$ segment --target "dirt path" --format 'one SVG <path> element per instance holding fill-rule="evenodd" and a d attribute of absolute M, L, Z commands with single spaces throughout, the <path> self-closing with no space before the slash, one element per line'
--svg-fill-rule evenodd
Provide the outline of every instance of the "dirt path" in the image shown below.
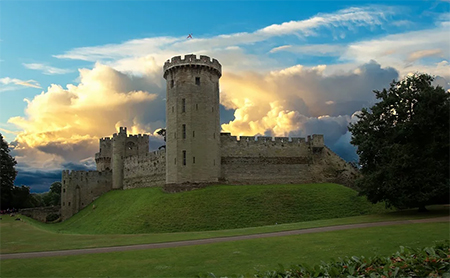
<path fill-rule="evenodd" d="M 297 230 L 286 231 L 257 234 L 214 238 L 182 241 L 134 245 L 110 247 L 106 247 L 85 249 L 80 249 L 53 251 L 6 254 L 0 254 L 0 260 L 11 259 L 19 259 L 45 257 L 60 256 L 77 255 L 126 251 L 150 249 L 168 248 L 175 247 L 198 245 L 242 240 L 273 237 L 296 235 L 314 233 L 343 230 L 362 228 L 386 226 L 399 225 L 417 223 L 446 222 L 450 221 L 449 217 L 438 217 L 440 218 L 435 218 L 412 220 L 393 221 L 383 222 L 365 223 L 344 225 L 313 228 Z"/>

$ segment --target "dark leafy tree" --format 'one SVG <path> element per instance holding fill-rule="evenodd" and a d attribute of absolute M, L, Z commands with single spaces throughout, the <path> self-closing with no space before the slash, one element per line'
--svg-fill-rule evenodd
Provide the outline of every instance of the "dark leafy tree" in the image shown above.
<path fill-rule="evenodd" d="M 166 129 L 164 128 L 162 128 L 158 130 L 157 133 L 159 135 L 163 137 L 165 142 L 166 140 Z M 164 146 L 160 146 L 158 149 L 166 148 L 166 145 L 162 145 Z"/>
<path fill-rule="evenodd" d="M 1 209 L 6 209 L 12 206 L 11 202 L 13 195 L 14 183 L 17 173 L 15 166 L 17 163 L 13 157 L 9 154 L 10 150 L 9 150 L 7 142 L 3 138 L 2 134 L 0 134 L 0 171 L 1 193 L 0 191 L 1 197 Z"/>
<path fill-rule="evenodd" d="M 36 201 L 34 197 L 30 194 L 30 188 L 27 186 L 21 185 L 23 186 L 14 186 L 12 192 L 11 206 L 17 209 L 35 207 L 36 205 Z"/>
<path fill-rule="evenodd" d="M 45 202 L 47 206 L 48 205 L 55 206 L 60 205 L 61 195 L 61 190 L 62 186 L 61 182 L 57 181 L 58 182 L 53 182 L 50 187 L 50 189 L 47 195 L 45 196 L 48 196 L 48 201 Z"/>
<path fill-rule="evenodd" d="M 357 146 L 357 152 L 359 156 L 362 176 L 355 182 L 362 192 L 373 203 L 385 201 L 387 205 L 399 208 L 408 208 L 417 207 L 423 211 L 426 205 L 449 202 L 449 144 L 450 94 L 441 87 L 432 85 L 433 78 L 426 74 L 415 74 L 397 82 L 392 82 L 389 89 L 374 92 L 380 101 L 369 109 L 362 109 L 358 122 L 349 126 L 352 136 L 351 143 Z"/>

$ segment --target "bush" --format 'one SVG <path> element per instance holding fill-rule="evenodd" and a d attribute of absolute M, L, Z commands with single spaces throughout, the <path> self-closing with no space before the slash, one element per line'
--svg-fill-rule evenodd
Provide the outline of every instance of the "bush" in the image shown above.
<path fill-rule="evenodd" d="M 46 222 L 52 222 L 60 218 L 60 215 L 55 213 L 52 213 L 46 216 Z"/>
<path fill-rule="evenodd" d="M 256 273 L 255 277 L 261 278 L 290 277 L 294 278 L 307 277 L 450 277 L 450 244 L 447 240 L 445 243 L 421 249 L 413 249 L 405 247 L 400 247 L 400 251 L 389 257 L 379 257 L 367 258 L 354 256 L 327 263 L 323 262 L 312 267 L 305 264 L 296 265 L 286 270 L 281 265 L 279 270 Z"/>
<path fill-rule="evenodd" d="M 262 278 L 288 278 L 335 277 L 358 278 L 368 277 L 373 278 L 408 277 L 416 278 L 423 277 L 450 277 L 450 243 L 448 240 L 443 243 L 437 245 L 433 247 L 428 247 L 421 249 L 414 249 L 406 247 L 400 247 L 399 251 L 389 257 L 380 257 L 376 256 L 371 258 L 357 257 L 356 256 L 348 257 L 327 263 L 323 262 L 317 265 L 311 266 L 304 264 L 300 264 L 293 266 L 286 270 L 281 264 L 277 270 L 256 273 L 253 277 Z M 196 277 L 205 278 L 217 278 L 213 273 L 201 273 Z M 232 277 L 246 277 L 250 275 L 236 275 Z"/>

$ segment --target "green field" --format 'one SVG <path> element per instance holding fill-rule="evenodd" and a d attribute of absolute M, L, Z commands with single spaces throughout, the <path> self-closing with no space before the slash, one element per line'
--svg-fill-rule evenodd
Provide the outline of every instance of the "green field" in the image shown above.
<path fill-rule="evenodd" d="M 58 224 L 46 225 L 46 229 L 63 233 L 92 234 L 125 234 L 198 231 L 232 229 L 290 223 L 372 214 L 387 211 L 382 204 L 372 205 L 363 197 L 358 197 L 356 191 L 337 184 L 305 184 L 303 185 L 289 185 L 213 186 L 202 189 L 173 194 L 164 193 L 161 188 L 146 188 L 109 192 L 94 201 L 96 210 L 89 206 L 66 221 Z"/>
<path fill-rule="evenodd" d="M 193 277 L 199 273 L 212 272 L 218 277 L 229 276 L 235 274 L 247 274 L 248 278 L 258 270 L 269 270 L 277 268 L 279 263 L 287 267 L 298 262 L 316 264 L 322 260 L 327 261 L 333 258 L 356 255 L 357 256 L 389 255 L 398 250 L 400 246 L 421 247 L 430 246 L 449 238 L 449 223 L 428 223 L 368 228 L 272 238 L 257 239 L 195 246 L 99 254 L 29 259 L 17 259 L 1 261 L 1 277 Z"/>
<path fill-rule="evenodd" d="M 401 220 L 449 216 L 449 206 L 433 206 L 428 213 L 419 213 L 415 210 L 397 211 L 385 209 L 383 204 L 372 205 L 351 189 L 335 184 L 312 184 L 308 185 L 236 186 L 213 186 L 198 190 L 174 194 L 165 193 L 159 188 L 148 188 L 110 192 L 95 200 L 96 210 L 90 206 L 63 223 L 44 224 L 22 216 L 23 221 L 15 221 L 12 217 L 4 216 L 0 223 L 1 253 L 10 253 L 87 248 L 176 241 L 271 232 L 358 223 Z M 341 256 L 358 256 L 389 255 L 403 245 L 413 247 L 426 247 L 449 238 L 450 228 L 448 222 L 367 228 L 312 234 L 246 240 L 195 246 L 74 256 L 5 260 L 1 261 L 0 277 L 143 277 L 192 277 L 200 273 L 213 272 L 217 277 L 238 274 L 254 275 L 255 271 L 275 269 L 280 263 L 286 266 L 300 262 L 311 264 Z"/>

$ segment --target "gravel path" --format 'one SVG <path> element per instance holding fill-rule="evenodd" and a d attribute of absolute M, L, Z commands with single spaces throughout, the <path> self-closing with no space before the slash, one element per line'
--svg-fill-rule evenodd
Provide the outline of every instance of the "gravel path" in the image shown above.
<path fill-rule="evenodd" d="M 362 228 L 399 225 L 417 223 L 446 222 L 450 221 L 449 217 L 438 217 L 440 218 L 435 218 L 412 220 L 393 221 L 383 222 L 365 223 L 344 225 L 313 228 L 297 230 L 286 231 L 257 234 L 203 239 L 181 241 L 161 243 L 157 243 L 134 245 L 96 248 L 53 251 L 8 254 L 0 254 L 0 260 L 11 259 L 19 259 L 45 257 L 77 255 L 126 251 L 166 248 L 207 244 L 234 241 L 261 238 L 295 235 L 324 232 Z"/>

